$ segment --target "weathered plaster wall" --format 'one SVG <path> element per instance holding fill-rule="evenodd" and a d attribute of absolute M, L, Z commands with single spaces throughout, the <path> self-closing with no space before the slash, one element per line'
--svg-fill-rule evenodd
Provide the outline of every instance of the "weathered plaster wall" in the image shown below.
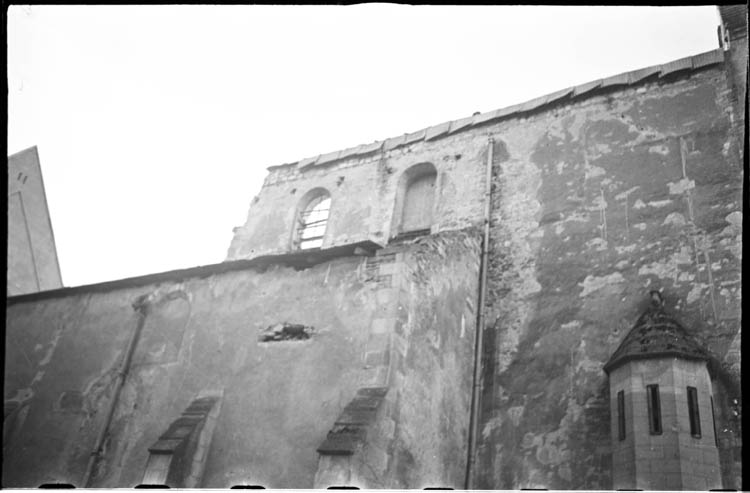
<path fill-rule="evenodd" d="M 639 316 L 647 289 L 665 289 L 668 306 L 722 364 L 729 378 L 739 381 L 739 364 L 742 171 L 729 130 L 731 109 L 725 75 L 721 69 L 714 69 L 592 97 L 522 119 L 507 120 L 491 130 L 497 141 L 493 174 L 493 203 L 487 357 L 483 400 L 484 416 L 480 454 L 480 487 L 500 488 L 539 487 L 558 489 L 610 488 L 611 460 L 607 382 L 601 367 Z"/>
<path fill-rule="evenodd" d="M 316 488 L 347 485 L 363 488 L 420 488 L 434 486 L 462 488 L 465 474 L 473 364 L 480 240 L 478 230 L 472 229 L 439 233 L 413 242 L 385 248 L 366 264 L 383 289 L 378 292 L 380 307 L 371 327 L 362 374 L 360 394 L 342 413 L 323 444 L 315 484 Z"/>
<path fill-rule="evenodd" d="M 42 483 L 63 482 L 81 486 L 88 458 L 113 396 L 120 362 L 140 318 L 132 304 L 146 299 L 146 310 L 141 333 L 92 485 L 96 487 L 130 487 L 141 483 L 151 445 L 200 393 L 222 394 L 201 487 L 227 487 L 237 484 L 256 484 L 277 488 L 311 488 L 319 464 L 316 450 L 342 410 L 360 387 L 388 386 L 386 402 L 354 467 L 358 478 L 371 487 L 461 486 L 464 477 L 473 355 L 479 245 L 477 230 L 447 232 L 380 251 L 376 257 L 350 257 L 330 261 L 302 271 L 279 267 L 239 270 L 208 277 L 12 303 L 7 311 L 9 353 L 6 368 L 6 400 L 16 400 L 21 409 L 5 444 L 4 483 L 9 486 L 37 486 Z M 312 338 L 300 341 L 257 342 L 260 331 L 283 320 L 315 327 Z"/>
<path fill-rule="evenodd" d="M 552 488 L 608 488 L 611 484 L 611 455 L 607 382 L 602 366 L 642 310 L 641 302 L 648 289 L 664 289 L 668 306 L 720 362 L 724 372 L 716 385 L 722 423 L 720 437 L 724 487 L 737 487 L 741 441 L 730 403 L 737 397 L 740 370 L 741 166 L 741 146 L 736 133 L 738 118 L 726 66 L 714 66 L 600 91 L 535 112 L 388 151 L 372 159 L 350 160 L 298 170 L 296 166 L 274 167 L 245 224 L 232 242 L 229 259 L 288 249 L 296 195 L 318 185 L 330 189 L 333 201 L 326 246 L 367 238 L 382 242 L 390 238 L 398 177 L 409 166 L 428 160 L 438 168 L 439 212 L 433 232 L 481 224 L 488 134 L 495 139 L 493 171 L 489 303 L 478 486 L 493 488 L 543 487 Z M 282 214 L 282 218 L 269 218 L 263 214 Z"/>
<path fill-rule="evenodd" d="M 731 402 L 739 396 L 740 354 L 741 166 L 738 140 L 730 130 L 735 117 L 724 67 L 714 66 L 596 93 L 437 139 L 388 150 L 377 156 L 308 167 L 274 167 L 229 249 L 229 260 L 289 251 L 297 201 L 310 189 L 323 186 L 332 194 L 331 214 L 323 248 L 369 239 L 384 244 L 391 236 L 399 176 L 412 165 L 430 161 L 438 169 L 434 234 L 482 224 L 488 133 L 495 139 L 485 364 L 476 488 L 610 489 L 612 482 L 608 383 L 602 367 L 644 308 L 646 290 L 663 288 L 668 308 L 715 357 L 721 370 L 715 385 L 723 487 L 739 489 L 741 439 Z M 402 248 L 404 280 L 398 288 L 368 277 L 368 261 L 338 260 L 301 272 L 278 268 L 264 273 L 244 271 L 162 288 L 184 292 L 159 305 L 144 336 L 148 343 L 126 388 L 99 481 L 102 486 L 137 484 L 146 459 L 145 448 L 200 390 L 223 386 L 224 399 L 204 477 L 204 485 L 220 487 L 246 482 L 275 487 L 312 487 L 319 444 L 362 383 L 363 354 L 384 359 L 377 333 L 390 333 L 388 393 L 360 467 L 368 485 L 393 487 L 462 486 L 471 381 L 473 322 L 478 267 L 476 245 L 437 238 Z M 82 472 L 120 355 L 136 319 L 129 303 L 152 288 L 12 305 L 8 314 L 13 374 L 9 391 L 17 400 L 32 403 L 17 414 L 23 428 L 12 439 L 47 447 L 40 460 L 20 453 L 4 474 L 14 481 L 33 473 L 42 481 L 76 481 Z M 257 345 L 257 329 L 285 320 L 322 328 L 310 341 Z M 50 413 L 62 388 L 83 391 L 86 412 L 76 415 Z M 146 416 L 163 416 L 164 424 L 150 423 Z M 70 434 L 83 437 L 68 451 Z"/>
<path fill-rule="evenodd" d="M 8 157 L 8 250 L 7 289 L 8 295 L 16 295 L 58 288 L 62 285 L 55 244 L 45 193 L 38 153 L 35 146 Z"/>
<path fill-rule="evenodd" d="M 383 410 L 364 452 L 365 472 L 369 471 L 367 486 L 371 488 L 419 489 L 427 487 L 442 487 L 463 488 L 466 463 L 476 318 L 475 310 L 477 305 L 480 237 L 476 228 L 467 231 L 446 233 L 425 238 L 403 250 L 400 303 L 392 342 L 390 383 Z"/>
<path fill-rule="evenodd" d="M 433 232 L 463 228 L 480 222 L 483 206 L 484 163 L 480 155 L 486 141 L 486 135 L 469 132 L 455 135 L 452 139 L 419 142 L 407 147 L 397 148 L 369 158 L 352 159 L 325 166 L 314 166 L 299 170 L 296 166 L 275 168 L 270 172 L 262 189 L 251 205 L 245 225 L 236 229 L 228 254 L 227 259 L 250 258 L 261 255 L 290 251 L 295 212 L 300 198 L 309 190 L 318 187 L 328 189 L 332 199 L 328 228 L 323 243 L 323 248 L 370 239 L 383 245 L 396 233 L 392 228 L 394 214 L 400 214 L 395 208 L 399 180 L 404 171 L 417 164 L 428 162 L 435 166 L 438 174 L 435 189 L 435 211 L 432 228 Z"/>
<path fill-rule="evenodd" d="M 202 390 L 223 389 L 223 399 L 203 478 L 203 487 L 227 487 L 237 484 L 260 484 L 270 488 L 311 487 L 317 464 L 316 449 L 339 411 L 354 394 L 368 327 L 373 316 L 377 286 L 365 280 L 364 257 L 352 257 L 328 262 L 303 271 L 273 266 L 266 271 L 240 270 L 200 279 L 11 304 L 7 311 L 5 399 L 18 401 L 21 406 L 10 441 L 4 444 L 3 485 L 34 487 L 46 482 L 66 482 L 79 486 L 112 395 L 119 363 L 138 320 L 130 303 L 149 293 L 154 297 L 110 429 L 103 460 L 94 477 L 93 487 L 130 487 L 141 482 L 148 456 L 147 450 Z M 282 321 L 312 325 L 316 333 L 308 340 L 258 343 L 259 330 Z M 60 399 L 65 391 L 82 392 L 80 401 Z"/>

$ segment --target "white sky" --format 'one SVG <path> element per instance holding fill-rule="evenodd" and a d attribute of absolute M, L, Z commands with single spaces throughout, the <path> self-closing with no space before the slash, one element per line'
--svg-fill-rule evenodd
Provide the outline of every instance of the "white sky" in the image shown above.
<path fill-rule="evenodd" d="M 259 191 L 267 167 L 410 132 L 435 124 L 515 104 L 580 83 L 718 48 L 716 7 L 520 7 L 498 6 L 444 7 L 369 4 L 353 6 L 11 6 L 8 11 L 9 154 L 38 145 L 64 284 L 74 286 L 224 261 L 234 227 L 244 223 L 252 197 Z"/>

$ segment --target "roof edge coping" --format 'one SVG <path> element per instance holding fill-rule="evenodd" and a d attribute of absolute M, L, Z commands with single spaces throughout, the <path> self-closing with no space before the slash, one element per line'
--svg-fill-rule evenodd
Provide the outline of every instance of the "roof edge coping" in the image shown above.
<path fill-rule="evenodd" d="M 417 131 L 376 141 L 372 144 L 365 144 L 300 160 L 296 163 L 299 170 L 318 164 L 326 164 L 345 158 L 367 154 L 376 150 L 387 151 L 423 140 L 428 141 L 500 119 L 532 111 L 570 96 L 579 97 L 594 90 L 638 84 L 656 74 L 660 77 L 687 70 L 696 70 L 723 62 L 724 58 L 722 49 L 718 48 L 709 51 L 671 61 L 663 64 L 654 65 L 618 74 L 553 92 L 524 102 L 472 116 L 449 121 L 423 128 Z M 295 165 L 291 163 L 266 168 L 272 170 Z"/>

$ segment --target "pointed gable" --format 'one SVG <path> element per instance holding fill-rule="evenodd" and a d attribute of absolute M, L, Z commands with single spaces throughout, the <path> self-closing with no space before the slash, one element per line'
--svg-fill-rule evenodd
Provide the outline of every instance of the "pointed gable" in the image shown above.
<path fill-rule="evenodd" d="M 604 366 L 604 371 L 608 373 L 628 361 L 635 359 L 653 358 L 671 356 L 688 359 L 709 361 L 709 355 L 675 318 L 666 313 L 661 302 L 661 296 L 656 292 L 652 292 L 652 305 L 644 311 L 630 331 Z"/>

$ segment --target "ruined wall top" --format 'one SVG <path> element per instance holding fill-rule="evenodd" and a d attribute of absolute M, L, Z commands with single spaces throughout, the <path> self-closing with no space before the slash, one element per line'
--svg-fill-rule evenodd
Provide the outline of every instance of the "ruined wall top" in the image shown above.
<path fill-rule="evenodd" d="M 405 212 L 411 207 L 407 191 L 421 168 L 429 167 L 436 173 L 429 183 L 420 182 L 422 187 L 434 187 L 433 196 L 410 201 L 427 208 L 429 217 L 422 230 L 430 233 L 463 228 L 483 223 L 488 136 L 509 124 L 519 125 L 540 115 L 555 114 L 596 101 L 604 101 L 613 91 L 657 90 L 724 62 L 723 51 L 715 50 L 664 64 L 624 73 L 562 90 L 513 106 L 437 125 L 401 136 L 304 159 L 297 162 L 271 167 L 261 192 L 254 198 L 245 225 L 236 228 L 226 260 L 234 260 L 293 251 L 300 248 L 300 234 L 304 235 L 305 209 L 313 195 L 330 197 L 327 220 L 321 240 L 315 245 L 323 249 L 365 240 L 384 245 L 405 232 L 404 222 L 410 223 Z M 494 159 L 508 159 L 500 141 Z"/>

